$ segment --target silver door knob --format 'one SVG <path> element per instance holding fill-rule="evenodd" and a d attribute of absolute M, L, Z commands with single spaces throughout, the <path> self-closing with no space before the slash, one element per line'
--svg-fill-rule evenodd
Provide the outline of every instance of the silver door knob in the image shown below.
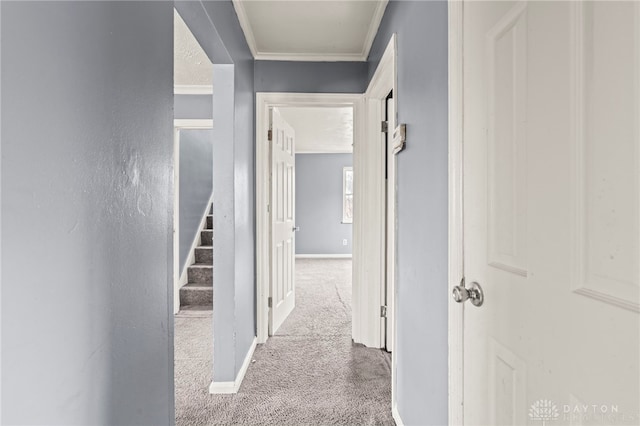
<path fill-rule="evenodd" d="M 298 232 L 300 229 L 300 227 L 298 226 L 294 226 L 292 229 L 293 232 Z"/>
<path fill-rule="evenodd" d="M 477 307 L 482 306 L 484 299 L 484 294 L 482 289 L 480 285 L 476 282 L 472 282 L 470 287 L 466 289 L 464 277 L 460 284 L 454 287 L 452 292 L 454 300 L 459 303 L 463 303 L 467 300 L 470 300 L 473 305 Z"/>

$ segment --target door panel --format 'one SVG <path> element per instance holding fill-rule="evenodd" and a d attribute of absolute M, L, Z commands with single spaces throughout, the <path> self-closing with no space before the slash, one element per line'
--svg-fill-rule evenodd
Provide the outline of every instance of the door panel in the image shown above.
<path fill-rule="evenodd" d="M 479 308 L 467 302 L 464 309 L 464 412 L 466 424 L 620 424 L 639 424 L 640 378 L 639 364 L 640 230 L 640 2 L 468 2 L 464 6 L 464 259 L 467 287 L 475 280 L 483 287 L 485 301 Z"/>
<path fill-rule="evenodd" d="M 270 287 L 271 303 L 269 314 L 269 335 L 273 335 L 295 307 L 295 284 L 294 280 L 295 256 L 295 241 L 294 237 L 295 217 L 295 133 L 293 129 L 280 115 L 275 107 L 271 112 L 271 127 L 272 131 L 271 152 L 271 263 L 271 283 Z"/>

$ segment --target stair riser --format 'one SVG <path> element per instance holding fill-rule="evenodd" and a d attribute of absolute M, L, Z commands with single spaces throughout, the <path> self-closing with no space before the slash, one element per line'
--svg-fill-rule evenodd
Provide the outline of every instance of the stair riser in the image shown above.
<path fill-rule="evenodd" d="M 212 242 L 213 232 L 211 231 L 202 231 L 201 234 L 201 245 L 206 246 L 212 246 Z"/>
<path fill-rule="evenodd" d="M 206 229 L 213 229 L 213 217 L 211 216 L 207 216 L 206 221 Z"/>
<path fill-rule="evenodd" d="M 196 248 L 195 251 L 195 260 L 197 264 L 201 264 L 212 265 L 213 263 L 213 253 L 211 249 Z"/>
<path fill-rule="evenodd" d="M 180 307 L 189 306 L 201 306 L 205 305 L 208 306 L 212 305 L 213 295 L 213 289 L 186 289 L 182 288 L 184 289 L 180 289 Z"/>
<path fill-rule="evenodd" d="M 188 283 L 206 283 L 211 284 L 213 280 L 212 277 L 212 268 L 200 268 L 188 267 Z"/>

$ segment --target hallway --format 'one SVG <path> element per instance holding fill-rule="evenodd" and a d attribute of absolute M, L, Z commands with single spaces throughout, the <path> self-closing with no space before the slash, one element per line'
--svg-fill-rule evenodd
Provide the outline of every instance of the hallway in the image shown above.
<path fill-rule="evenodd" d="M 335 424 L 364 425 L 392 425 L 390 358 L 382 351 L 351 344 L 351 260 L 325 259 L 298 259 L 296 263 L 296 307 L 275 336 L 271 337 L 266 344 L 258 346 L 239 392 L 235 395 L 208 395 L 212 366 L 211 355 L 212 337 L 210 316 L 190 317 L 175 317 L 175 355 L 176 425 L 247 424 L 298 424 L 312 425 Z"/>

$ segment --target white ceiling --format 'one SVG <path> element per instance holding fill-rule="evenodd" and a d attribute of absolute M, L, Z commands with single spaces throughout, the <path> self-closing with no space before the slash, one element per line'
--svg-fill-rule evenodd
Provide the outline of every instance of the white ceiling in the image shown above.
<path fill-rule="evenodd" d="M 295 129 L 295 153 L 351 153 L 353 148 L 353 109 L 349 107 L 295 107 L 290 108 L 279 108 L 282 117 Z"/>
<path fill-rule="evenodd" d="M 176 10 L 174 8 L 174 85 L 179 86 L 211 86 L 213 81 L 213 66 L 208 57 Z"/>
<path fill-rule="evenodd" d="M 248 44 L 256 60 L 330 61 L 366 61 L 372 44 L 383 16 L 388 0 L 237 0 L 233 0 L 234 5 Z"/>

